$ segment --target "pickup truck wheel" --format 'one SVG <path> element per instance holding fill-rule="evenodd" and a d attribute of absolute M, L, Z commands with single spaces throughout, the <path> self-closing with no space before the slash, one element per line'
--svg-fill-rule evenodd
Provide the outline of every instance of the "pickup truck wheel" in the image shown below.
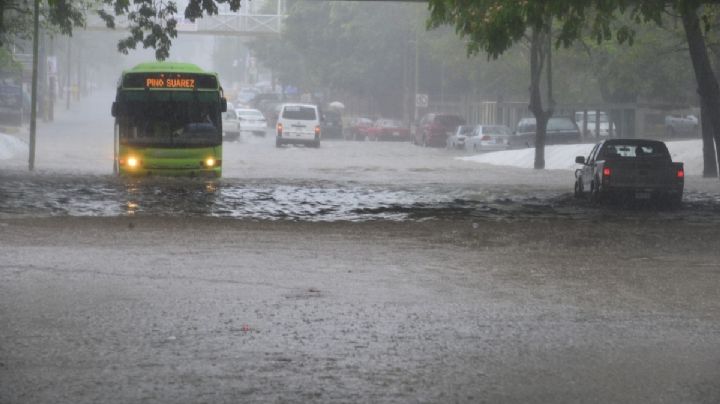
<path fill-rule="evenodd" d="M 602 198 L 602 195 L 598 185 L 596 181 L 591 182 L 590 197 L 591 202 L 596 203 L 600 203 Z"/>
<path fill-rule="evenodd" d="M 575 181 L 574 190 L 574 194 L 575 198 L 580 199 L 584 197 L 582 184 L 579 179 Z"/>

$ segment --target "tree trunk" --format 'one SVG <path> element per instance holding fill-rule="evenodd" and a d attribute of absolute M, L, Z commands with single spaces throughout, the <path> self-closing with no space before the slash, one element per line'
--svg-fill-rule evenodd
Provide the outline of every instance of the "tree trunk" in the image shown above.
<path fill-rule="evenodd" d="M 698 91 L 701 101 L 703 125 L 703 138 L 704 176 L 711 177 L 717 177 L 717 162 L 720 158 L 720 148 L 716 147 L 720 142 L 720 88 L 710 63 L 704 38 L 701 28 L 697 9 L 689 8 L 682 10 L 682 20 L 688 43 L 689 49 L 698 87 Z M 712 131 L 712 136 L 706 135 L 706 131 Z M 706 129 L 706 119 L 710 127 Z"/>
<path fill-rule="evenodd" d="M 544 150 L 546 142 L 547 124 L 549 118 L 552 114 L 552 107 L 547 110 L 543 110 L 540 86 L 545 58 L 547 54 L 549 58 L 549 48 L 545 50 L 546 39 L 549 34 L 542 29 L 533 28 L 531 33 L 530 54 L 531 82 L 529 90 L 530 94 L 530 101 L 529 108 L 535 117 L 536 121 L 535 148 L 535 154 L 534 169 L 545 169 L 545 155 Z M 548 75 L 548 88 L 550 94 L 552 86 L 550 79 L 550 75 Z M 552 106 L 552 98 L 550 95 L 548 102 Z"/>
<path fill-rule="evenodd" d="M 706 104 L 702 98 L 700 99 L 701 107 L 701 130 L 703 142 L 703 177 L 718 177 L 718 168 L 716 162 L 716 158 L 713 135 L 713 128 L 711 124 L 709 116 L 712 112 L 706 105 Z"/>

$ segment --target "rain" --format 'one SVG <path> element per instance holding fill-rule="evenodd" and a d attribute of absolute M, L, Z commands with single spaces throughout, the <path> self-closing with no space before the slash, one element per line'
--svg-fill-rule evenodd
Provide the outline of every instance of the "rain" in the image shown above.
<path fill-rule="evenodd" d="M 201 7 L 202 18 L 188 18 L 193 1 L 178 1 L 168 45 L 162 40 L 168 15 L 153 9 L 154 36 L 131 14 L 116 15 L 111 29 L 95 9 L 114 15 L 113 1 L 89 5 L 71 34 L 47 16 L 58 5 L 40 1 L 40 34 L 33 34 L 31 5 L 11 0 L 0 17 L 0 403 L 397 402 L 720 402 L 720 295 L 719 288 L 720 194 L 711 110 L 702 106 L 685 24 L 672 1 L 661 21 L 639 22 L 628 13 L 614 15 L 616 25 L 630 27 L 633 41 L 596 40 L 588 19 L 579 38 L 563 43 L 563 15 L 554 15 L 548 31 L 527 30 L 501 51 L 463 31 L 462 12 L 441 20 L 438 5 L 459 2 L 242 0 L 239 9 L 220 1 L 214 14 Z M 478 1 L 485 18 L 527 6 L 529 21 L 539 12 L 526 2 Z M 539 83 L 532 82 L 533 53 L 545 58 Z M 713 59 L 715 33 L 703 33 Z M 695 14 L 717 20 L 706 4 Z M 34 38 L 38 46 L 38 69 L 33 73 Z M 28 12 L 12 11 L 9 4 L 24 4 Z M 531 103 L 535 83 L 541 104 Z"/>

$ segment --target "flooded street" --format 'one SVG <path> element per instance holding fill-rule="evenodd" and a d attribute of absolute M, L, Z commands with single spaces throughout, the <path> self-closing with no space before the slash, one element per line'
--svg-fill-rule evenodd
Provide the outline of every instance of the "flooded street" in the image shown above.
<path fill-rule="evenodd" d="M 320 149 L 289 146 L 275 149 L 273 130 L 268 128 L 266 138 L 248 135 L 237 142 L 225 142 L 223 148 L 223 179 L 119 178 L 112 175 L 112 121 L 107 107 L 113 98 L 111 92 L 102 92 L 67 111 L 59 111 L 57 122 L 41 124 L 38 137 L 37 173 L 27 173 L 25 154 L 0 162 L 0 217 L 73 216 L 93 216 L 108 217 L 134 215 L 186 216 L 190 215 L 244 219 L 280 219 L 321 221 L 403 220 L 457 217 L 503 219 L 568 217 L 578 219 L 623 217 L 664 220 L 715 221 L 720 204 L 720 187 L 715 180 L 692 177 L 687 178 L 683 210 L 673 211 L 655 206 L 641 206 L 600 208 L 572 198 L 573 172 L 566 170 L 532 170 L 475 163 L 454 159 L 465 154 L 459 151 L 418 147 L 405 142 L 351 142 L 327 139 Z"/>
<path fill-rule="evenodd" d="M 688 176 L 682 209 L 649 205 L 599 207 L 572 196 L 573 172 L 566 170 L 531 170 L 459 161 L 460 152 L 420 147 L 408 143 L 324 141 L 321 148 L 275 147 L 272 134 L 224 144 L 222 179 L 119 178 L 112 175 L 112 125 L 107 92 L 59 114 L 55 123 L 40 124 L 36 173 L 26 172 L 26 155 L 0 161 L 0 403 L 45 403 L 428 402 L 496 403 L 659 402 L 715 403 L 720 401 L 720 248 L 720 192 L 717 181 Z"/>

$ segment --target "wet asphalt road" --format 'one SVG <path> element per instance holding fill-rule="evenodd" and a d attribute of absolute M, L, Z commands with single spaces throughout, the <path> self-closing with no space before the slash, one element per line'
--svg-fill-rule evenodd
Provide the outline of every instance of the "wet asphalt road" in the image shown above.
<path fill-rule="evenodd" d="M 320 150 L 291 147 L 275 149 L 270 138 L 250 138 L 224 146 L 224 178 L 217 180 L 117 179 L 110 175 L 112 125 L 107 115 L 107 94 L 59 116 L 57 122 L 40 126 L 37 173 L 26 174 L 24 156 L 0 163 L 0 403 L 435 402 L 720 402 L 720 255 L 720 194 L 717 181 L 688 177 L 684 208 L 674 211 L 655 206 L 593 206 L 571 197 L 572 173 L 486 166 L 455 160 L 456 152 L 383 142 L 325 142 Z"/>

